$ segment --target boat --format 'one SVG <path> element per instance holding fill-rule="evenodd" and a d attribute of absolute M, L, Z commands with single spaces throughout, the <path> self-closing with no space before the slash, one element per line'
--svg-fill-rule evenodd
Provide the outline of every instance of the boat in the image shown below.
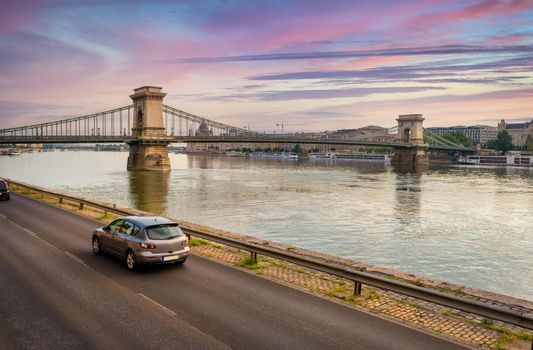
<path fill-rule="evenodd" d="M 389 154 L 371 153 L 348 153 L 328 152 L 325 153 L 309 153 L 309 157 L 312 159 L 319 159 L 342 160 L 350 161 L 367 162 L 381 162 L 385 164 L 391 164 L 391 158 Z"/>
<path fill-rule="evenodd" d="M 229 151 L 225 152 L 226 157 L 227 156 L 234 157 L 245 157 L 246 155 L 246 153 L 245 152 L 235 151 Z"/>
<path fill-rule="evenodd" d="M 461 158 L 457 161 L 461 164 L 478 165 L 506 166 L 533 167 L 533 155 L 511 154 L 495 156 L 484 156 L 474 155 Z"/>
<path fill-rule="evenodd" d="M 14 156 L 18 156 L 22 154 L 22 151 L 20 149 L 16 149 L 10 148 L 12 149 L 2 149 L 0 153 L 3 155 Z"/>
<path fill-rule="evenodd" d="M 295 160 L 299 159 L 298 154 L 290 152 L 252 152 L 251 154 L 250 152 L 250 157 L 254 158 L 258 158 L 289 159 Z"/>

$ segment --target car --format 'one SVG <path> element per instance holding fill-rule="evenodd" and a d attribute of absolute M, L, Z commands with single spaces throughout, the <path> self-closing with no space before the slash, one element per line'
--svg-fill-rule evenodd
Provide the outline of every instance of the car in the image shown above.
<path fill-rule="evenodd" d="M 0 199 L 10 200 L 10 191 L 8 182 L 2 179 L 0 179 Z"/>
<path fill-rule="evenodd" d="M 97 229 L 92 234 L 92 251 L 98 255 L 105 252 L 118 257 L 124 260 L 128 269 L 133 271 L 144 265 L 165 264 L 182 264 L 186 261 L 190 250 L 187 237 L 177 223 L 159 216 L 130 216 L 118 218 L 108 225 Z"/>

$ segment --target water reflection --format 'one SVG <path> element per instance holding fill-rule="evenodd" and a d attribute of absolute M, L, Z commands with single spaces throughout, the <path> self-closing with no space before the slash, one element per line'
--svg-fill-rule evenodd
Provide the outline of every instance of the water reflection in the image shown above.
<path fill-rule="evenodd" d="M 138 209 L 160 215 L 166 212 L 169 183 L 170 176 L 170 172 L 153 172 L 129 171 L 128 176 L 130 197 L 134 207 Z"/>
<path fill-rule="evenodd" d="M 422 189 L 421 185 L 422 173 L 420 171 L 416 173 L 396 174 L 396 189 L 394 213 L 397 220 L 403 225 L 408 226 L 418 222 L 421 208 L 421 199 Z"/>

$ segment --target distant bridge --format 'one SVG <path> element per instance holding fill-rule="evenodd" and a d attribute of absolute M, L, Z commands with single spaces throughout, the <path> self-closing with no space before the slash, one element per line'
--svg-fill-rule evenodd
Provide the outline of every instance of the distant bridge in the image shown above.
<path fill-rule="evenodd" d="M 71 143 L 127 143 L 131 145 L 160 146 L 181 142 L 210 143 L 257 143 L 290 144 L 343 145 L 386 147 L 394 148 L 399 154 L 404 150 L 416 150 L 416 158 L 429 150 L 433 150 L 468 153 L 475 152 L 475 148 L 469 148 L 456 144 L 423 129 L 421 115 L 400 116 L 397 126 L 387 129 L 380 133 L 372 133 L 367 138 L 338 139 L 327 136 L 312 136 L 304 137 L 296 135 L 278 134 L 265 134 L 218 122 L 163 104 L 162 101 L 165 94 L 161 92 L 161 88 L 151 87 L 138 88 L 130 97 L 134 100 L 134 104 L 87 115 L 43 123 L 0 129 L 0 144 Z"/>

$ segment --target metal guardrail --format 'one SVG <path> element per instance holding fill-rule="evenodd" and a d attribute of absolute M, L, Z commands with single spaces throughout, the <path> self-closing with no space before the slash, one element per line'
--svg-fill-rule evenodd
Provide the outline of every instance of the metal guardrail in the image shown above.
<path fill-rule="evenodd" d="M 180 225 L 186 234 L 251 252 L 252 259 L 256 259 L 258 254 L 271 257 L 315 270 L 350 280 L 355 283 L 355 293 L 360 292 L 362 284 L 366 284 L 382 289 L 456 309 L 533 330 L 533 312 L 526 313 L 495 305 L 458 296 L 432 289 L 422 287 L 357 270 L 350 266 L 329 262 L 324 259 L 300 255 L 260 244 L 251 243 L 192 227 L 182 222 Z M 79 204 L 81 210 L 84 205 L 120 215 L 139 215 L 140 211 L 118 208 L 114 204 L 109 205 L 48 190 L 11 180 L 5 179 L 10 184 L 58 198 L 60 202 L 68 200 Z"/>

